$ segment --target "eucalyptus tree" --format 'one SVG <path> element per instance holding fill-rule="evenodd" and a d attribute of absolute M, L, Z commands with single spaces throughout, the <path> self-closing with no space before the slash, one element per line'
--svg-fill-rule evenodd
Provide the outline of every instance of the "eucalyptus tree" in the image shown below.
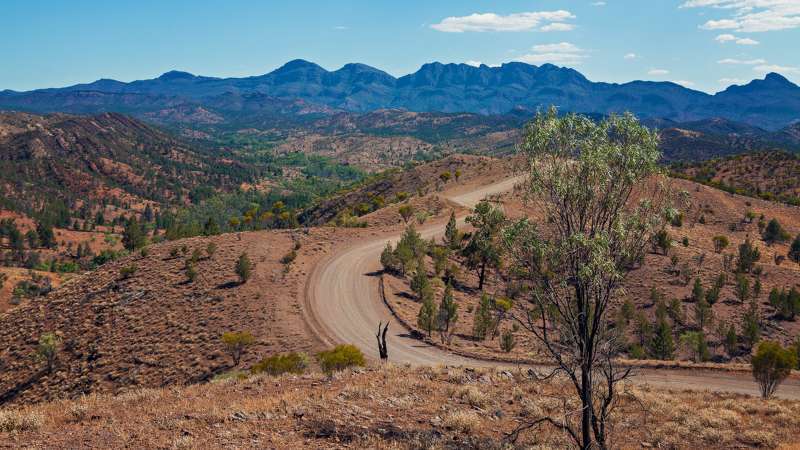
<path fill-rule="evenodd" d="M 514 317 L 541 345 L 554 362 L 557 371 L 565 373 L 581 403 L 580 419 L 542 417 L 523 425 L 529 427 L 547 423 L 563 431 L 581 448 L 607 448 L 610 417 L 618 401 L 618 383 L 630 375 L 630 369 L 618 367 L 614 360 L 625 340 L 613 330 L 611 308 L 622 292 L 621 284 L 629 271 L 641 262 L 653 237 L 664 228 L 670 201 L 668 185 L 657 163 L 660 158 L 657 133 L 642 126 L 631 114 L 613 115 L 599 122 L 574 114 L 559 116 L 554 107 L 527 124 L 520 149 L 529 159 L 529 177 L 526 185 L 527 199 L 545 213 L 546 226 L 541 230 L 529 220 L 523 219 L 507 227 L 503 239 L 511 260 L 510 275 L 529 284 L 529 296 L 516 303 Z"/>

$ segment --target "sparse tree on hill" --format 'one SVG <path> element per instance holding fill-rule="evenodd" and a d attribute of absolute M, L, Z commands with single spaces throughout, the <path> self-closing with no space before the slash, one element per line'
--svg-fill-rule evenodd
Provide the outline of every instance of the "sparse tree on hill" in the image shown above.
<path fill-rule="evenodd" d="M 738 346 L 738 337 L 734 326 L 732 323 L 722 328 L 724 331 L 724 347 L 726 352 L 730 357 L 734 356 Z"/>
<path fill-rule="evenodd" d="M 443 244 L 452 250 L 460 249 L 460 233 L 457 227 L 455 212 L 451 210 L 451 214 L 445 229 L 444 240 Z"/>
<path fill-rule="evenodd" d="M 751 349 L 757 343 L 760 338 L 761 330 L 758 304 L 753 298 L 743 318 L 742 333 L 745 342 Z"/>
<path fill-rule="evenodd" d="M 479 340 L 484 340 L 491 329 L 494 329 L 494 316 L 492 313 L 492 304 L 491 299 L 488 294 L 483 293 L 479 304 L 474 314 L 473 331 L 473 337 Z"/>
<path fill-rule="evenodd" d="M 483 201 L 476 205 L 473 214 L 467 217 L 466 221 L 476 229 L 471 233 L 470 239 L 463 251 L 469 267 L 477 271 L 479 278 L 478 290 L 482 290 L 485 282 L 487 269 L 497 266 L 500 261 L 501 247 L 498 241 L 499 235 L 505 222 L 505 216 L 501 209 L 493 206 L 488 202 Z"/>
<path fill-rule="evenodd" d="M 234 366 L 238 366 L 242 356 L 248 347 L 254 344 L 255 340 L 254 336 L 248 332 L 227 332 L 222 335 L 221 340 L 224 346 L 225 350 L 232 358 Z"/>
<path fill-rule="evenodd" d="M 147 240 L 147 236 L 141 224 L 137 221 L 135 217 L 131 217 L 126 224 L 123 233 L 122 241 L 125 248 L 130 251 L 136 250 L 146 245 Z"/>
<path fill-rule="evenodd" d="M 501 349 L 506 353 L 510 353 L 516 346 L 516 341 L 512 330 L 508 329 L 501 334 L 500 345 Z"/>
<path fill-rule="evenodd" d="M 569 379 L 580 402 L 580 419 L 548 417 L 547 421 L 571 436 L 576 446 L 585 449 L 606 447 L 612 411 L 617 403 L 617 383 L 628 377 L 631 369 L 618 367 L 615 359 L 621 349 L 617 334 L 611 326 L 610 308 L 628 271 L 643 258 L 647 246 L 656 232 L 664 227 L 667 196 L 661 179 L 656 178 L 660 156 L 657 134 L 640 125 L 632 115 L 614 116 L 598 121 L 571 114 L 560 116 L 554 108 L 540 115 L 527 127 L 521 148 L 530 158 L 530 197 L 540 205 L 548 223 L 548 232 L 543 234 L 528 220 L 519 221 L 507 230 L 504 240 L 512 255 L 512 272 L 532 283 L 529 306 L 516 318 L 546 349 L 556 365 Z M 641 200 L 636 201 L 634 189 Z"/>
<path fill-rule="evenodd" d="M 401 217 L 406 224 L 407 224 L 410 219 L 414 216 L 414 211 L 415 213 L 413 206 L 409 204 L 404 204 L 399 207 L 398 211 Z"/>
<path fill-rule="evenodd" d="M 714 248 L 716 253 L 721 253 L 724 249 L 728 247 L 729 243 L 729 239 L 723 235 L 718 235 L 713 237 Z"/>
<path fill-rule="evenodd" d="M 749 279 L 745 276 L 740 273 L 737 277 L 736 292 L 737 296 L 741 304 L 746 303 L 750 298 L 751 289 Z"/>
<path fill-rule="evenodd" d="M 778 242 L 783 242 L 787 241 L 791 236 L 785 231 L 780 223 L 777 219 L 773 218 L 769 222 L 766 226 L 763 232 L 763 237 L 764 241 L 771 245 L 772 244 Z"/>
<path fill-rule="evenodd" d="M 787 257 L 792 261 L 796 263 L 800 263 L 800 234 L 798 234 L 793 241 L 787 254 Z"/>
<path fill-rule="evenodd" d="M 752 243 L 748 237 L 739 247 L 739 252 L 737 262 L 737 271 L 748 273 L 752 270 L 755 264 L 760 258 L 760 251 Z"/>
<path fill-rule="evenodd" d="M 759 385 L 762 397 L 767 400 L 773 396 L 778 386 L 787 378 L 791 371 L 797 364 L 796 355 L 789 349 L 783 349 L 779 343 L 768 341 L 760 343 L 755 355 L 752 358 L 752 373 Z"/>
<path fill-rule="evenodd" d="M 710 357 L 708 346 L 704 333 L 701 331 L 692 331 L 684 333 L 681 337 L 681 341 L 685 347 L 689 349 L 692 354 L 695 361 L 700 362 L 707 361 Z"/>
<path fill-rule="evenodd" d="M 209 242 L 206 248 L 206 258 L 211 259 L 214 255 L 215 254 L 217 249 L 217 245 L 213 242 Z"/>
<path fill-rule="evenodd" d="M 443 294 L 438 311 L 438 329 L 440 333 L 441 341 L 448 344 L 451 342 L 452 333 L 459 315 L 457 312 L 458 306 L 454 298 L 452 285 L 448 283 Z"/>
<path fill-rule="evenodd" d="M 237 260 L 235 271 L 240 280 L 240 284 L 246 283 L 252 275 L 253 265 L 247 253 L 242 253 Z"/>
<path fill-rule="evenodd" d="M 422 304 L 419 311 L 417 321 L 418 326 L 426 332 L 429 338 L 430 337 L 437 324 L 438 312 L 434 299 L 432 290 L 429 288 L 423 290 L 421 301 Z"/>
<path fill-rule="evenodd" d="M 698 302 L 694 304 L 695 317 L 699 330 L 703 331 L 706 326 L 710 325 L 713 320 L 713 310 L 704 297 L 702 297 Z"/>
<path fill-rule="evenodd" d="M 672 246 L 672 240 L 669 234 L 666 230 L 662 229 L 656 233 L 653 237 L 654 249 L 660 249 L 663 255 L 668 255 L 670 250 Z"/>
<path fill-rule="evenodd" d="M 46 369 L 48 373 L 52 373 L 56 362 L 58 353 L 60 349 L 62 341 L 60 337 L 53 333 L 44 333 L 39 339 L 36 351 L 37 358 L 46 362 Z"/>
<path fill-rule="evenodd" d="M 672 329 L 668 321 L 665 317 L 663 317 L 657 320 L 655 331 L 651 339 L 650 346 L 650 353 L 655 359 L 664 360 L 672 360 L 674 352 L 674 342 L 672 334 Z"/>

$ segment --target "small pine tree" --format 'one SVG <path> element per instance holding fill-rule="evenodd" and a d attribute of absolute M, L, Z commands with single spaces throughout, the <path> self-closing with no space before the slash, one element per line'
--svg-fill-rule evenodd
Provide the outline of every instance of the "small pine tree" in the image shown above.
<path fill-rule="evenodd" d="M 724 339 L 724 346 L 727 353 L 731 358 L 735 355 L 738 344 L 738 337 L 734 325 L 730 324 L 727 328 Z"/>
<path fill-rule="evenodd" d="M 187 260 L 185 267 L 185 272 L 188 282 L 193 282 L 196 280 L 197 276 L 196 264 L 191 260 Z"/>
<path fill-rule="evenodd" d="M 514 349 L 516 345 L 516 341 L 512 330 L 508 329 L 501 334 L 500 345 L 501 349 L 506 353 L 510 352 Z"/>
<path fill-rule="evenodd" d="M 695 317 L 698 327 L 701 332 L 712 322 L 713 318 L 713 310 L 706 300 L 702 296 L 700 300 L 694 305 L 695 309 Z"/>
<path fill-rule="evenodd" d="M 474 337 L 479 340 L 484 340 L 489 332 L 489 331 L 493 329 L 493 320 L 494 316 L 492 310 L 492 304 L 491 299 L 488 294 L 483 293 L 479 305 L 474 315 L 473 332 Z"/>
<path fill-rule="evenodd" d="M 760 258 L 760 251 L 752 243 L 748 237 L 739 247 L 739 253 L 737 261 L 737 272 L 750 272 L 753 268 L 755 264 Z"/>
<path fill-rule="evenodd" d="M 701 282 L 700 278 L 696 278 L 694 282 L 692 293 L 692 302 L 699 302 L 705 299 L 705 292 Z"/>
<path fill-rule="evenodd" d="M 418 300 L 422 301 L 427 294 L 431 292 L 430 282 L 427 275 L 424 260 L 420 259 L 417 265 L 417 269 L 411 281 L 411 289 L 417 296 Z"/>
<path fill-rule="evenodd" d="M 52 373 L 62 341 L 60 337 L 53 333 L 46 333 L 41 335 L 38 342 L 36 353 L 37 358 L 45 361 L 48 373 Z"/>
<path fill-rule="evenodd" d="M 457 226 L 455 212 L 451 210 L 451 214 L 445 229 L 444 240 L 444 244 L 451 249 L 457 249 L 460 247 L 459 236 L 459 232 Z"/>
<path fill-rule="evenodd" d="M 755 299 L 750 302 L 750 306 L 745 314 L 743 318 L 742 330 L 742 334 L 747 345 L 751 348 L 758 342 L 761 333 L 759 317 L 758 305 Z"/>
<path fill-rule="evenodd" d="M 434 301 L 432 292 L 429 288 L 423 291 L 422 302 L 417 320 L 417 325 L 426 332 L 429 337 L 431 336 L 432 332 L 436 327 L 438 313 L 436 305 Z"/>
<path fill-rule="evenodd" d="M 800 263 L 800 234 L 798 234 L 793 241 L 790 246 L 787 256 L 790 260 L 796 263 Z"/>
<path fill-rule="evenodd" d="M 672 329 L 668 321 L 664 317 L 663 319 L 658 320 L 655 328 L 655 332 L 652 337 L 650 347 L 652 356 L 657 359 L 664 360 L 669 360 L 673 359 L 674 349 L 674 342 L 672 334 Z"/>
<path fill-rule="evenodd" d="M 147 236 L 141 224 L 137 221 L 135 217 L 131 217 L 125 225 L 123 233 L 122 241 L 125 248 L 130 251 L 138 249 L 146 245 L 147 240 Z"/>
<path fill-rule="evenodd" d="M 453 329 L 458 318 L 458 314 L 457 312 L 458 306 L 454 298 L 452 284 L 448 283 L 445 289 L 438 311 L 438 328 L 442 342 L 449 344 L 451 339 Z"/>
<path fill-rule="evenodd" d="M 246 283 L 252 275 L 253 265 L 247 253 L 242 253 L 237 260 L 235 268 L 236 273 L 239 278 L 241 284 Z"/>

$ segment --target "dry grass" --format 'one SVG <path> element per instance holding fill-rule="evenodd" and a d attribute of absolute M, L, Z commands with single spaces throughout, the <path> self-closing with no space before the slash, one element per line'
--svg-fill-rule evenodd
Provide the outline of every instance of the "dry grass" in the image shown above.
<path fill-rule="evenodd" d="M 546 415 L 560 419 L 578 407 L 565 380 L 536 381 L 521 373 L 448 367 L 412 369 L 388 365 L 341 373 L 331 379 L 320 374 L 248 377 L 180 388 L 133 390 L 117 396 L 93 394 L 81 398 L 0 411 L 0 441 L 11 447 L 37 447 L 60 448 L 93 447 L 185 448 L 230 446 L 252 448 L 500 448 L 506 436 L 518 426 Z M 665 391 L 626 386 L 613 421 L 612 443 L 615 448 L 639 448 L 643 443 L 660 448 L 700 448 L 771 447 L 798 442 L 796 431 L 800 426 L 800 401 L 761 400 L 741 395 Z M 564 434 L 546 425 L 523 433 L 515 444 L 523 448 L 563 448 L 567 443 Z"/>

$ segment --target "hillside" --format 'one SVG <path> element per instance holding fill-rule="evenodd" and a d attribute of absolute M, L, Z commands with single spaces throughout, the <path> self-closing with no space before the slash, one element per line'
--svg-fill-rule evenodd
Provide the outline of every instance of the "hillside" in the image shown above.
<path fill-rule="evenodd" d="M 25 302 L 6 313 L 0 313 L 0 340 L 5 343 L 0 351 L 0 403 L 27 403 L 65 397 L 73 398 L 92 392 L 119 393 L 142 387 L 154 387 L 202 382 L 233 367 L 230 357 L 225 352 L 219 337 L 225 332 L 248 331 L 255 337 L 255 344 L 241 361 L 245 368 L 266 354 L 291 350 L 312 352 L 320 349 L 320 343 L 306 329 L 299 304 L 307 266 L 353 235 L 322 228 L 311 233 L 268 231 L 189 239 L 150 246 L 146 256 L 136 254 L 106 264 L 94 271 L 71 280 L 45 297 Z M 47 332 L 58 333 L 63 342 L 55 372 L 47 374 L 39 363 L 30 363 L 39 336 Z M 254 276 L 246 284 L 239 284 L 234 269 L 236 260 L 245 251 L 255 266 Z M 189 280 L 185 271 L 186 261 L 197 251 L 196 280 Z M 294 249 L 298 248 L 296 259 L 287 263 L 281 260 Z M 207 255 L 210 242 L 217 246 L 211 257 Z M 134 273 L 126 275 L 124 268 L 135 268 Z"/>
<path fill-rule="evenodd" d="M 24 92 L 0 91 L 0 108 L 40 112 L 94 113 L 108 111 L 132 113 L 175 122 L 193 121 L 203 124 L 224 122 L 259 123 L 266 117 L 327 113 L 331 109 L 362 113 L 385 108 L 400 108 L 421 112 L 504 114 L 519 108 L 531 111 L 554 104 L 566 111 L 603 114 L 630 111 L 643 118 L 660 118 L 683 121 L 720 117 L 774 130 L 790 125 L 800 118 L 800 88 L 778 74 L 770 73 L 762 80 L 755 80 L 743 86 L 732 86 L 712 96 L 669 82 L 633 81 L 621 84 L 590 81 L 574 69 L 546 64 L 538 66 L 517 62 L 506 63 L 496 67 L 433 63 L 425 64 L 416 72 L 396 78 L 378 69 L 361 64 L 348 64 L 332 72 L 308 61 L 294 60 L 267 74 L 242 78 L 217 78 L 172 71 L 153 79 L 135 81 L 128 83 L 105 79 L 86 84 Z"/>
<path fill-rule="evenodd" d="M 35 216 L 48 209 L 83 209 L 93 215 L 104 203 L 135 204 L 147 200 L 166 205 L 180 205 L 190 202 L 194 189 L 230 189 L 253 178 L 252 168 L 205 149 L 194 148 L 142 122 L 120 114 L 106 113 L 95 116 L 71 116 L 58 114 L 46 116 L 2 112 L 0 119 L 0 158 L 0 185 L 4 199 L 1 207 Z"/>
<path fill-rule="evenodd" d="M 739 155 L 696 163 L 685 163 L 672 166 L 672 170 L 680 176 L 723 189 L 741 194 L 758 197 L 769 200 L 776 200 L 800 206 L 800 157 L 796 154 L 781 152 L 759 152 L 751 154 Z"/>
<path fill-rule="evenodd" d="M 389 448 L 406 449 L 435 448 L 453 449 L 564 448 L 569 440 L 562 432 L 546 425 L 522 431 L 513 444 L 502 442 L 517 428 L 545 414 L 561 416 L 564 405 L 573 406 L 565 380 L 534 381 L 526 371 L 436 367 L 414 369 L 388 365 L 349 370 L 330 377 L 315 373 L 274 377 L 260 376 L 196 386 L 135 390 L 119 396 L 98 395 L 0 411 L 0 440 L 10 447 L 76 448 L 81 447 L 197 448 L 235 446 L 239 448 Z M 626 385 L 619 405 L 614 409 L 615 425 L 610 433 L 614 448 L 796 448 L 798 436 L 793 432 L 800 424 L 800 402 L 787 400 L 763 400 L 741 395 L 678 391 Z"/>

